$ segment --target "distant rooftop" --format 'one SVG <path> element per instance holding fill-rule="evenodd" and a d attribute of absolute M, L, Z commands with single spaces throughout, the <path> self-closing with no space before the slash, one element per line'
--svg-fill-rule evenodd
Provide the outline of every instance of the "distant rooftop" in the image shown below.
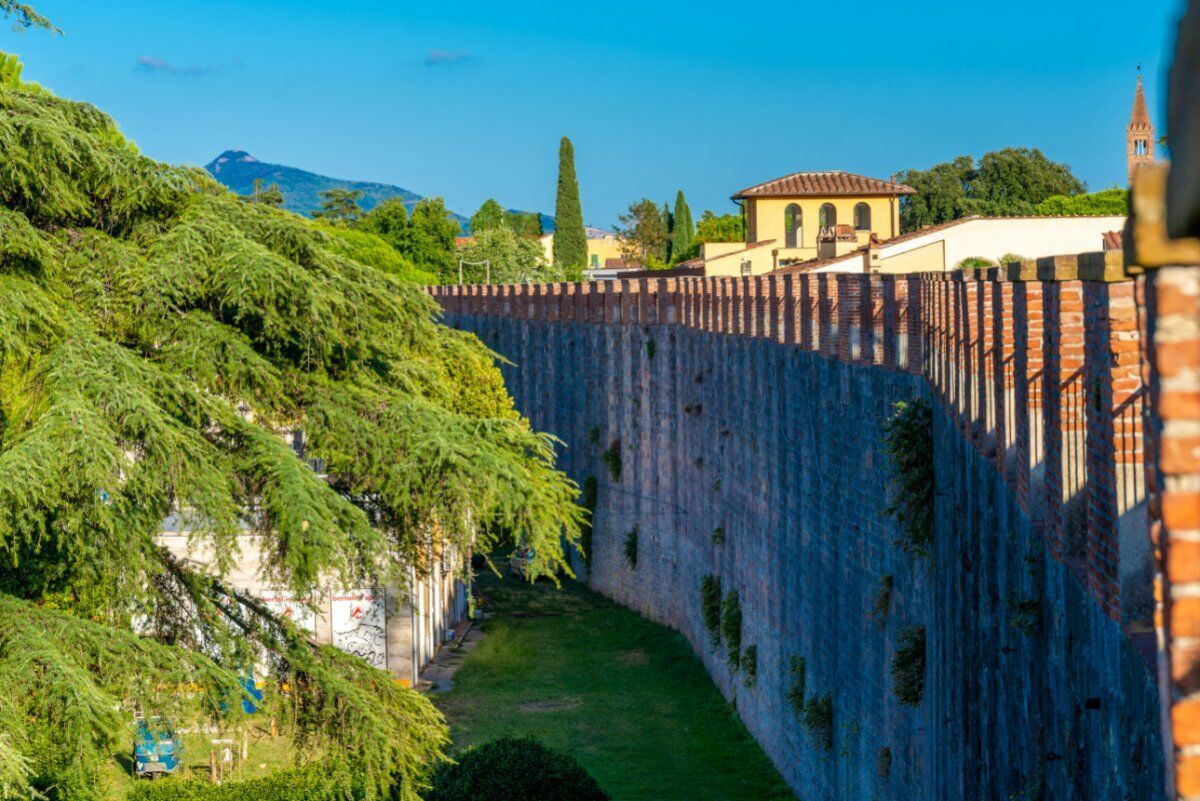
<path fill-rule="evenodd" d="M 840 196 L 866 196 L 914 194 L 916 190 L 906 185 L 842 171 L 820 171 L 816 172 L 798 172 L 744 189 L 733 195 L 734 200 L 753 197 Z"/>

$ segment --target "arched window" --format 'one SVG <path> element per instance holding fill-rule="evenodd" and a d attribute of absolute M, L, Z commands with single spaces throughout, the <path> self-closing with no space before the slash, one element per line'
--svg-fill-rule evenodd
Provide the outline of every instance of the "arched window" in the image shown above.
<path fill-rule="evenodd" d="M 861 231 L 871 231 L 871 211 L 868 204 L 860 202 L 854 207 L 854 222 L 856 230 Z"/>
<path fill-rule="evenodd" d="M 785 210 L 785 246 L 789 248 L 801 247 L 803 242 L 802 229 L 802 212 L 799 206 L 795 204 L 789 204 Z"/>
<path fill-rule="evenodd" d="M 836 227 L 837 223 L 837 216 L 836 209 L 832 204 L 826 203 L 821 206 L 819 212 L 819 226 L 823 229 L 831 229 Z"/>

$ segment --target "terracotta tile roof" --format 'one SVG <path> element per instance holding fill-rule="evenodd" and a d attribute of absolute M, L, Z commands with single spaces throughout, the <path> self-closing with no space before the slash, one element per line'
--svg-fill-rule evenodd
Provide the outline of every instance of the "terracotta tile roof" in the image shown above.
<path fill-rule="evenodd" d="M 822 171 L 818 172 L 798 172 L 741 190 L 732 196 L 734 200 L 751 197 L 834 196 L 914 195 L 915 190 L 906 185 L 841 171 Z"/>
<path fill-rule="evenodd" d="M 1114 250 L 1123 250 L 1123 232 L 1119 231 L 1112 231 L 1102 233 L 1103 243 L 1103 250 L 1107 251 Z"/>

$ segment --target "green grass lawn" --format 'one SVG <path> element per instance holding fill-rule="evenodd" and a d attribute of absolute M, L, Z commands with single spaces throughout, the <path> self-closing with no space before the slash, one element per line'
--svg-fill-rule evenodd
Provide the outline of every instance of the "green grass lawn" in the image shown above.
<path fill-rule="evenodd" d="M 450 721 L 455 750 L 505 735 L 533 735 L 548 745 L 574 755 L 616 801 L 742 801 L 794 798 L 714 685 L 682 635 L 651 622 L 571 581 L 559 589 L 544 581 L 532 586 L 513 579 L 481 576 L 477 591 L 487 598 L 484 637 L 453 678 L 453 690 L 432 698 Z"/>

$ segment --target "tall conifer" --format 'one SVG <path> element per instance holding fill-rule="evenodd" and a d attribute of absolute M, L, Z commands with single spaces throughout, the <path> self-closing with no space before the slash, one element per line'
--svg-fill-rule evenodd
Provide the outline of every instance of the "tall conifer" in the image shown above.
<path fill-rule="evenodd" d="M 688 257 L 694 238 L 694 227 L 691 213 L 684 196 L 683 191 L 679 190 L 675 199 L 671 245 L 671 254 L 672 260 L 677 261 Z"/>
<path fill-rule="evenodd" d="M 553 247 L 553 261 L 556 266 L 564 268 L 584 268 L 587 263 L 587 242 L 582 213 L 578 184 L 575 170 L 573 145 L 567 137 L 563 137 L 560 144 L 559 159 L 559 172 L 555 213 L 555 229 Z"/>

